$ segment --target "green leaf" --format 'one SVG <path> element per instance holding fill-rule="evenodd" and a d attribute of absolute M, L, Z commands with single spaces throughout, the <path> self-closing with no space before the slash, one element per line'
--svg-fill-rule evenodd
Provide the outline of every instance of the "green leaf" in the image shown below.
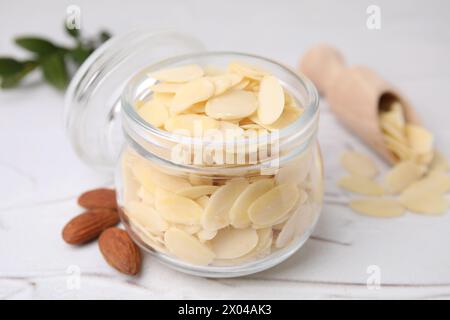
<path fill-rule="evenodd" d="M 75 39 L 79 39 L 80 37 L 80 30 L 76 28 L 70 29 L 68 27 L 66 23 L 65 25 L 65 29 L 68 35 L 69 35 L 73 38 Z"/>
<path fill-rule="evenodd" d="M 34 53 L 41 55 L 46 55 L 54 52 L 57 51 L 58 47 L 56 46 L 51 42 L 45 39 L 36 37 L 19 37 L 15 39 L 16 44 L 25 49 Z"/>
<path fill-rule="evenodd" d="M 80 45 L 69 51 L 69 55 L 74 62 L 79 65 L 81 65 L 93 51 L 91 48 L 87 48 L 83 46 Z"/>
<path fill-rule="evenodd" d="M 27 62 L 22 62 L 22 69 L 18 72 L 12 74 L 6 75 L 2 75 L 1 79 L 1 83 L 0 87 L 5 89 L 7 88 L 11 88 L 17 86 L 23 78 L 36 68 L 38 65 L 36 61 L 25 61 Z"/>
<path fill-rule="evenodd" d="M 41 67 L 44 77 L 49 84 L 60 90 L 65 89 L 69 81 L 69 78 L 65 63 L 63 53 L 57 52 L 42 60 Z"/>
<path fill-rule="evenodd" d="M 7 57 L 0 57 L 0 76 L 7 76 L 15 74 L 21 71 L 24 67 L 24 63 L 20 62 L 15 59 Z"/>

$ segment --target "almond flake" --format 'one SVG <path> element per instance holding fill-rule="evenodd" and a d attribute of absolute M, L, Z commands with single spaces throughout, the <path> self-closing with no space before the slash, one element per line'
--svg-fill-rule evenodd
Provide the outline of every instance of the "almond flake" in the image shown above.
<path fill-rule="evenodd" d="M 187 83 L 181 86 L 176 93 L 172 101 L 171 107 L 171 111 L 174 115 L 178 114 L 187 109 L 193 105 L 199 102 L 205 101 L 211 97 L 214 93 L 215 89 L 213 83 L 206 78 L 200 78 Z"/>
<path fill-rule="evenodd" d="M 239 90 L 233 90 L 211 99 L 206 103 L 205 112 L 208 116 L 215 119 L 230 120 L 241 119 L 251 115 L 256 111 L 257 105 L 257 100 L 254 94 L 250 92 Z"/>
<path fill-rule="evenodd" d="M 364 199 L 352 200 L 349 204 L 350 208 L 356 212 L 362 214 L 370 216 L 379 217 L 395 217 L 400 216 L 404 214 L 405 210 L 399 202 L 393 199 L 370 198 L 368 199 Z"/>
<path fill-rule="evenodd" d="M 378 173 L 378 170 L 375 164 L 371 158 L 364 154 L 359 153 L 354 151 L 346 151 L 341 158 L 341 164 L 347 171 L 353 175 L 357 175 L 366 177 L 371 178 L 375 177 Z"/>
<path fill-rule="evenodd" d="M 157 80 L 176 83 L 181 83 L 186 82 L 202 77 L 204 73 L 203 69 L 197 65 L 188 65 L 175 68 L 162 70 L 149 75 Z"/>
<path fill-rule="evenodd" d="M 212 262 L 215 257 L 214 252 L 201 242 L 195 237 L 181 230 L 174 228 L 170 228 L 165 234 L 164 238 L 167 249 L 174 255 L 184 261 L 191 263 L 195 265 L 207 265 Z"/>
<path fill-rule="evenodd" d="M 275 122 L 280 117 L 283 112 L 284 107 L 285 103 L 284 96 L 284 91 L 278 79 L 272 76 L 266 76 L 261 80 L 260 87 L 258 97 L 259 106 L 257 112 L 259 121 L 263 124 L 271 124 Z"/>
<path fill-rule="evenodd" d="M 425 171 L 425 167 L 419 165 L 412 161 L 404 161 L 397 164 L 386 174 L 385 178 L 386 186 L 389 192 L 395 194 L 401 192 L 414 182 L 421 178 Z"/>
<path fill-rule="evenodd" d="M 352 176 L 347 176 L 343 177 L 338 181 L 338 185 L 343 188 L 349 191 L 365 195 L 380 196 L 384 194 L 384 188 L 378 184 L 367 177 L 355 175 L 350 175 Z"/>

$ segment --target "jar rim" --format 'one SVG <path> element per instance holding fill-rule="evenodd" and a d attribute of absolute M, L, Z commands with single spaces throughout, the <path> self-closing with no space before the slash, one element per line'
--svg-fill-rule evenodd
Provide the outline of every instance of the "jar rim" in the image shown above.
<path fill-rule="evenodd" d="M 200 137 L 193 137 L 176 134 L 157 128 L 148 123 L 139 115 L 134 106 L 134 81 L 143 75 L 143 73 L 147 74 L 149 70 L 154 71 L 159 70 L 163 66 L 174 64 L 190 59 L 198 59 L 204 57 L 234 56 L 259 60 L 276 66 L 295 79 L 307 93 L 307 105 L 304 106 L 304 111 L 300 117 L 288 126 L 279 130 L 278 135 L 278 140 L 287 139 L 291 140 L 297 137 L 310 137 L 315 133 L 319 114 L 319 96 L 317 90 L 312 82 L 304 75 L 294 71 L 293 69 L 277 61 L 258 55 L 234 51 L 205 51 L 180 55 L 162 60 L 135 74 L 128 82 L 122 94 L 121 99 L 123 126 L 130 125 L 137 131 L 142 132 L 139 136 L 145 140 L 148 133 L 149 134 L 167 141 L 184 144 L 197 145 L 203 145 L 206 141 Z M 256 143 L 255 137 L 243 137 L 238 139 L 244 143 Z M 134 139 L 127 135 L 125 135 L 130 139 Z M 186 168 L 191 166 L 184 166 Z"/>

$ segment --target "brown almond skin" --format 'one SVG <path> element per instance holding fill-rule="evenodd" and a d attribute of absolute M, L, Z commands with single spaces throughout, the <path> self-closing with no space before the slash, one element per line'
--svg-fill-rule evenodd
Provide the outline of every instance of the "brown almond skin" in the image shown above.
<path fill-rule="evenodd" d="M 62 237 L 67 244 L 77 245 L 83 244 L 95 239 L 107 228 L 117 225 L 120 220 L 118 212 L 116 210 L 106 209 L 91 209 L 75 217 L 66 224 L 62 232 Z"/>
<path fill-rule="evenodd" d="M 129 275 L 135 275 L 140 271 L 141 265 L 141 255 L 140 250 L 125 230 L 114 227 L 103 231 L 98 240 L 99 248 L 103 256 L 108 264 L 120 272 Z"/>
<path fill-rule="evenodd" d="M 116 193 L 114 189 L 102 188 L 97 189 L 89 190 L 80 195 L 78 199 L 78 204 L 83 207 L 87 209 L 105 208 L 112 209 L 117 209 Z"/>

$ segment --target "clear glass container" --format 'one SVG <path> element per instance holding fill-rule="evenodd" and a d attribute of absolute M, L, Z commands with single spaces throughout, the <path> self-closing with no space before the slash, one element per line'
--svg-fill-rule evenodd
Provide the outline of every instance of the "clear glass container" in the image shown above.
<path fill-rule="evenodd" d="M 81 157 L 94 167 L 110 169 L 114 167 L 118 202 L 122 210 L 122 221 L 134 240 L 155 258 L 172 268 L 195 275 L 210 277 L 234 277 L 258 272 L 280 263 L 299 249 L 310 236 L 319 217 L 323 200 L 323 168 L 317 137 L 319 113 L 317 92 L 309 80 L 275 61 L 250 54 L 230 52 L 206 52 L 195 39 L 172 33 L 153 33 L 138 31 L 141 40 L 136 41 L 136 34 L 117 39 L 93 54 L 71 83 L 66 99 L 66 122 L 71 139 Z M 144 101 L 152 97 L 151 84 L 156 81 L 148 75 L 158 70 L 189 64 L 223 67 L 236 60 L 258 66 L 276 76 L 304 112 L 294 123 L 276 132 L 263 136 L 254 135 L 234 139 L 232 143 L 178 135 L 153 127 L 141 118 L 135 108 L 137 101 Z M 252 199 L 253 211 L 262 214 L 264 223 L 259 226 L 255 219 L 239 220 L 230 217 L 230 211 L 239 212 L 236 202 L 240 199 L 243 204 Z M 197 185 L 212 190 L 209 195 L 196 198 L 192 193 Z M 145 53 L 148 48 L 155 48 L 160 42 L 165 43 L 159 54 L 150 58 Z M 251 186 L 260 192 L 255 199 L 249 198 Z M 197 150 L 202 150 L 200 157 L 203 161 L 195 161 Z M 243 151 L 244 156 L 239 163 L 237 150 Z M 167 49 L 167 43 L 178 50 Z M 220 149 L 223 157 L 216 158 Z M 123 60 L 112 60 L 119 55 Z M 229 155 L 233 160 L 227 161 Z"/>

